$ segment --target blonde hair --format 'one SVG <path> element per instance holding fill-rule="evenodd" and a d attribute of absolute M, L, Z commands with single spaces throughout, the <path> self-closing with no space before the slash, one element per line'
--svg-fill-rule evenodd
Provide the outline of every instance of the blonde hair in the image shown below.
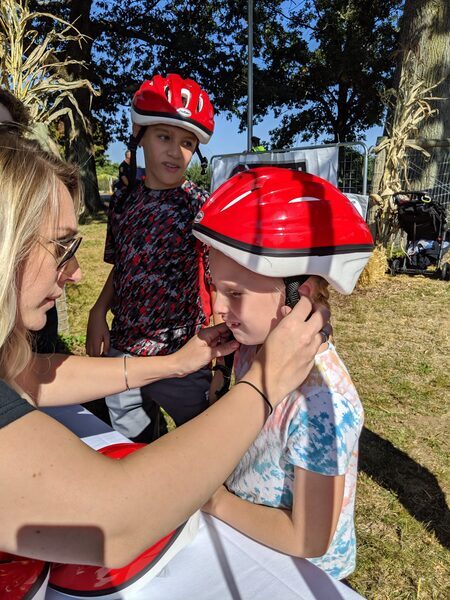
<path fill-rule="evenodd" d="M 329 298 L 330 294 L 329 289 L 329 284 L 324 278 L 320 276 L 316 276 L 318 281 L 318 285 L 317 292 L 314 296 L 313 299 L 314 302 L 324 305 L 326 308 L 330 309 Z"/>
<path fill-rule="evenodd" d="M 21 323 L 18 313 L 19 279 L 22 266 L 38 240 L 40 229 L 47 218 L 57 222 L 59 210 L 59 186 L 62 182 L 68 189 L 74 201 L 75 209 L 78 213 L 81 207 L 81 200 L 78 170 L 75 166 L 64 163 L 58 158 L 43 151 L 38 144 L 15 133 L 0 133 L 0 377 L 11 383 L 14 378 L 24 369 L 31 359 L 31 350 L 28 333 Z"/>

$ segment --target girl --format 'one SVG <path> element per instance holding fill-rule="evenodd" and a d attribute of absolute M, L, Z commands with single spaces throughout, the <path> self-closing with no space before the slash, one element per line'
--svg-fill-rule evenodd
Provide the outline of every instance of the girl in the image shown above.
<path fill-rule="evenodd" d="M 370 254 L 372 240 L 367 226 L 348 200 L 334 186 L 312 175 L 278 168 L 259 168 L 236 175 L 213 194 L 198 216 L 194 231 L 198 238 L 210 245 L 211 274 L 216 293 L 214 311 L 220 315 L 241 344 L 234 362 L 236 381 L 250 388 L 252 383 L 245 381 L 259 347 L 280 319 L 282 306 L 294 304 L 298 299 L 297 290 L 317 303 L 327 304 L 329 282 L 340 292 L 350 294 Z M 343 578 L 353 571 L 355 564 L 354 508 L 358 441 L 363 422 L 363 410 L 356 390 L 332 343 L 324 336 L 313 369 L 302 385 L 289 393 L 268 418 L 262 431 L 234 471 L 203 508 L 258 541 L 288 554 L 309 558 L 335 578 Z"/>

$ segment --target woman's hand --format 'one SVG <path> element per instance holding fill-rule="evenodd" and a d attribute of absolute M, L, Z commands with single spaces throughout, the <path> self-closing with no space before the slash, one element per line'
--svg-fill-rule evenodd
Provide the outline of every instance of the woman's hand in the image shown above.
<path fill-rule="evenodd" d="M 212 361 L 213 359 L 224 356 L 237 350 L 239 343 L 235 340 L 231 339 L 231 333 L 225 323 L 203 329 L 172 356 L 176 359 L 179 371 L 178 376 L 183 377 L 190 373 L 195 372 Z"/>
<path fill-rule="evenodd" d="M 250 381 L 265 393 L 272 405 L 276 406 L 286 395 L 303 383 L 310 371 L 314 363 L 314 358 L 324 338 L 321 330 L 329 331 L 329 322 L 330 312 L 323 306 L 314 306 L 308 298 L 304 295 L 293 309 L 286 307 L 282 309 L 285 316 L 271 332 L 257 355 L 252 367 L 244 377 Z"/>

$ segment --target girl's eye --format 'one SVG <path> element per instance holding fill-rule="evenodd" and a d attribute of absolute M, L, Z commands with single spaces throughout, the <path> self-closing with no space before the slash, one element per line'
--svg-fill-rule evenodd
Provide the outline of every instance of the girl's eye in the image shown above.
<path fill-rule="evenodd" d="M 189 141 L 185 141 L 187 142 L 184 142 L 184 146 L 189 149 L 191 149 L 193 146 L 193 142 Z"/>
<path fill-rule="evenodd" d="M 242 292 L 236 291 L 230 291 L 229 294 L 232 298 L 238 298 L 242 296 Z"/>

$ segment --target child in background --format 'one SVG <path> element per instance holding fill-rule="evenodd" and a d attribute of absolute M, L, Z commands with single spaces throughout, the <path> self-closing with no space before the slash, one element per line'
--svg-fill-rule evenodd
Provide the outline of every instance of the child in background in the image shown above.
<path fill-rule="evenodd" d="M 214 111 L 208 96 L 195 81 L 182 79 L 179 75 L 170 74 L 165 78 L 159 75 L 143 83 L 134 96 L 131 110 L 133 134 L 130 144 L 130 182 L 135 181 L 137 145 L 142 145 L 145 161 L 146 179 L 131 189 L 123 188 L 115 193 L 110 204 L 104 260 L 114 266 L 96 303 L 89 314 L 86 349 L 91 356 L 119 356 L 125 354 L 143 356 L 170 354 L 181 348 L 187 340 L 208 322 L 210 302 L 204 279 L 207 268 L 205 251 L 192 235 L 192 222 L 209 194 L 185 178 L 185 171 L 200 142 L 207 144 L 214 130 Z M 208 406 L 208 394 L 211 377 L 210 368 L 205 368 L 187 377 L 158 381 L 142 388 L 107 397 L 106 401 L 114 428 L 135 442 L 150 442 L 155 436 L 159 410 L 154 411 L 155 404 L 162 406 L 179 425 L 199 414 Z M 114 316 L 110 333 L 105 317 L 110 309 Z"/>
<path fill-rule="evenodd" d="M 213 287 L 215 291 L 214 312 L 221 316 L 241 345 L 236 354 L 234 366 L 237 385 L 251 385 L 244 380 L 260 345 L 280 319 L 283 305 L 294 305 L 299 295 L 307 295 L 316 302 L 327 304 L 329 282 L 340 293 L 350 294 L 374 246 L 366 224 L 345 196 L 329 183 L 315 176 L 286 169 L 269 167 L 255 169 L 236 175 L 214 192 L 196 219 L 194 234 L 210 247 L 210 264 Z M 219 488 L 203 509 L 256 540 L 287 554 L 308 558 L 335 578 L 344 578 L 355 569 L 354 507 L 357 469 L 358 441 L 363 423 L 363 409 L 347 369 L 324 332 L 324 339 L 315 360 L 315 365 L 304 383 L 290 393 L 268 418 L 262 431 L 223 486 Z"/>

